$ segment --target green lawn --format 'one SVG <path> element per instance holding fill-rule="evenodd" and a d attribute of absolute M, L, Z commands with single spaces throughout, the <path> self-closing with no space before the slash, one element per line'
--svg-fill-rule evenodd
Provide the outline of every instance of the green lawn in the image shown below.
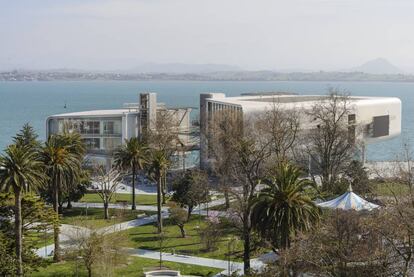
<path fill-rule="evenodd" d="M 374 190 L 374 193 L 380 196 L 393 196 L 393 192 L 397 196 L 401 196 L 408 195 L 409 191 L 409 189 L 407 185 L 402 184 L 398 183 L 387 182 L 385 183 L 377 183 L 372 185 Z"/>
<path fill-rule="evenodd" d="M 52 263 L 44 268 L 40 268 L 38 272 L 33 273 L 27 276 L 38 277 L 61 277 L 78 276 L 82 277 L 87 276 L 87 272 L 83 264 L 79 263 L 77 267 L 75 262 L 61 262 L 59 263 Z M 158 260 L 134 257 L 130 257 L 128 260 L 128 264 L 119 266 L 115 271 L 115 276 L 136 277 L 140 277 L 144 276 L 144 269 L 154 268 L 160 265 Z M 184 275 L 207 276 L 212 276 L 222 271 L 222 269 L 219 269 L 179 263 L 167 262 L 163 262 L 163 267 L 166 267 L 170 269 L 178 270 Z"/>
<path fill-rule="evenodd" d="M 116 272 L 117 276 L 144 276 L 143 271 L 144 268 L 147 269 L 155 268 L 159 266 L 159 261 L 157 260 L 143 258 L 133 257 L 131 259 L 131 263 L 127 266 L 123 268 L 119 268 Z M 206 276 L 212 276 L 224 270 L 221 269 L 213 268 L 179 263 L 169 262 L 163 262 L 163 267 L 175 270 L 179 270 L 183 275 Z"/>
<path fill-rule="evenodd" d="M 156 212 L 138 211 L 140 210 L 133 211 L 129 209 L 121 210 L 123 209 L 109 209 L 110 220 L 104 220 L 104 209 L 100 208 L 73 208 L 71 209 L 64 209 L 61 218 L 60 222 L 64 224 L 80 225 L 87 226 L 91 226 L 95 228 L 99 228 L 109 226 L 118 223 L 131 220 L 136 219 L 138 215 L 142 215 L 145 214 L 146 216 L 154 214 Z"/>
<path fill-rule="evenodd" d="M 136 196 L 136 204 L 139 205 L 155 205 L 157 204 L 156 195 L 138 194 Z M 112 199 L 111 198 L 111 203 L 124 202 L 124 201 L 129 204 L 133 203 L 132 202 L 132 195 L 130 194 L 119 193 L 115 193 Z M 87 193 L 81 198 L 79 202 L 100 203 L 102 203 L 102 199 L 100 197 L 97 193 Z"/>
<path fill-rule="evenodd" d="M 53 233 L 51 232 L 46 232 L 42 231 L 36 232 L 38 231 L 33 231 L 24 237 L 25 240 L 30 241 L 33 243 L 34 247 L 39 248 L 52 244 L 54 240 L 53 239 Z"/>
<path fill-rule="evenodd" d="M 77 267 L 75 262 L 63 262 L 55 263 L 49 262 L 51 263 L 47 266 L 38 268 L 37 271 L 30 274 L 27 276 L 40 277 L 56 277 L 60 276 L 64 277 L 75 276 L 87 276 L 87 272 L 84 266 L 83 266 L 78 265 Z"/>
<path fill-rule="evenodd" d="M 199 256 L 218 259 L 222 259 L 226 260 L 228 256 L 228 247 L 229 239 L 235 236 L 235 230 L 231 228 L 225 228 L 222 233 L 217 239 L 218 242 L 215 250 L 207 252 L 201 240 L 197 226 L 199 223 L 198 216 L 193 215 L 191 220 L 184 226 L 187 233 L 187 237 L 183 239 L 180 235 L 180 231 L 178 227 L 174 225 L 170 225 L 168 220 L 164 220 L 164 228 L 163 251 L 166 252 L 172 252 L 189 255 Z M 128 238 L 130 242 L 130 247 L 146 249 L 158 251 L 160 247 L 159 238 L 154 225 L 146 225 L 123 231 L 128 233 Z M 241 261 L 242 257 L 242 250 L 243 246 L 242 241 L 239 240 L 235 245 L 231 252 L 231 256 L 233 260 Z M 206 226 L 206 221 L 202 218 L 200 222 L 200 227 L 203 228 Z"/>

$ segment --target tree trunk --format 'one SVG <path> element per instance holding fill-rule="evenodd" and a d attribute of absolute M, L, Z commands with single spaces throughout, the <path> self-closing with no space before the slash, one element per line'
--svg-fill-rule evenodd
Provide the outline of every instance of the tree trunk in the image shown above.
<path fill-rule="evenodd" d="M 22 251 L 22 221 L 21 200 L 21 193 L 20 189 L 18 189 L 14 188 L 15 192 L 14 191 L 15 197 L 15 234 L 16 248 L 15 248 L 17 264 L 16 273 L 17 276 L 23 276 L 23 272 Z"/>
<path fill-rule="evenodd" d="M 63 213 L 63 203 L 59 203 L 58 208 L 58 213 L 61 214 Z"/>
<path fill-rule="evenodd" d="M 109 213 L 108 206 L 108 202 L 105 202 L 104 205 L 104 218 L 105 220 L 109 219 Z"/>
<path fill-rule="evenodd" d="M 409 257 L 405 259 L 403 271 L 403 275 L 404 277 L 408 277 L 409 275 L 409 271 L 410 265 L 411 255 L 409 255 Z"/>
<path fill-rule="evenodd" d="M 329 175 L 329 173 L 325 172 L 323 172 L 322 175 L 322 181 L 321 179 L 322 185 L 322 189 L 323 191 L 327 191 L 331 189 L 332 189 L 330 180 Z"/>
<path fill-rule="evenodd" d="M 162 201 L 161 196 L 162 190 L 161 186 L 162 186 L 161 182 L 162 182 L 161 174 L 158 174 L 157 191 L 157 210 L 158 228 L 158 233 L 161 234 L 162 232 L 162 204 L 161 206 Z"/>
<path fill-rule="evenodd" d="M 178 225 L 178 226 L 180 229 L 182 238 L 185 238 L 186 237 L 186 233 L 184 227 L 184 225 Z"/>
<path fill-rule="evenodd" d="M 70 197 L 68 197 L 67 200 L 67 209 L 72 209 L 72 206 Z"/>
<path fill-rule="evenodd" d="M 87 268 L 88 273 L 88 277 L 92 277 L 92 268 L 90 267 Z"/>
<path fill-rule="evenodd" d="M 229 188 L 225 187 L 224 193 L 225 203 L 225 207 L 227 211 L 230 207 L 230 202 L 228 189 Z"/>
<path fill-rule="evenodd" d="M 187 221 L 191 220 L 190 219 L 193 208 L 193 206 L 188 206 Z"/>
<path fill-rule="evenodd" d="M 56 263 L 60 261 L 60 251 L 59 232 L 59 224 L 58 222 L 54 224 L 54 255 L 53 259 Z M 54 185 L 54 196 L 53 207 L 57 217 L 59 220 L 59 202 L 58 204 L 59 198 L 59 191 L 58 186 L 59 182 L 59 178 L 57 177 L 56 183 Z"/>
<path fill-rule="evenodd" d="M 135 164 L 133 164 L 132 171 L 132 210 L 136 210 L 135 191 L 135 183 L 136 171 Z"/>
<path fill-rule="evenodd" d="M 249 273 L 250 269 L 250 241 L 251 237 L 248 219 L 245 215 L 244 217 L 245 217 L 243 221 L 243 230 L 244 250 L 243 256 L 244 268 L 244 274 L 246 275 Z"/>
<path fill-rule="evenodd" d="M 166 203 L 166 182 L 167 184 L 166 179 L 166 175 L 164 172 L 163 176 L 162 189 L 162 204 L 165 205 Z"/>

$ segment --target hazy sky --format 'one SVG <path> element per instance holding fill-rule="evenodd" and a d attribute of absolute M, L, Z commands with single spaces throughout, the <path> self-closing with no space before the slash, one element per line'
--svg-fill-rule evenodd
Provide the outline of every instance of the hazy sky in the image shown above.
<path fill-rule="evenodd" d="M 347 68 L 381 56 L 401 67 L 414 67 L 414 0 L 254 0 L 250 1 L 236 0 L 115 0 L 111 1 L 63 0 L 44 1 L 40 0 L 0 0 L 0 68 L 68 68 L 91 69 L 126 69 L 142 63 L 212 63 L 238 65 L 245 69 L 321 69 L 326 70 Z"/>

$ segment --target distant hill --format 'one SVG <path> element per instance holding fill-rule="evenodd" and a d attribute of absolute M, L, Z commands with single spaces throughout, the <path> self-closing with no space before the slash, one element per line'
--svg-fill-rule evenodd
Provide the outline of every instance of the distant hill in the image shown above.
<path fill-rule="evenodd" d="M 220 64 L 195 64 L 173 63 L 165 63 L 161 64 L 157 63 L 146 63 L 130 69 L 125 71 L 129 73 L 159 73 L 174 74 L 197 73 L 208 73 L 212 72 L 235 71 L 242 71 L 243 69 L 237 66 L 228 65 Z"/>
<path fill-rule="evenodd" d="M 383 58 L 376 58 L 378 59 L 371 60 L 357 67 L 352 68 L 345 71 L 361 72 L 371 74 L 401 74 L 404 72 L 396 66 L 391 63 L 387 60 Z"/>

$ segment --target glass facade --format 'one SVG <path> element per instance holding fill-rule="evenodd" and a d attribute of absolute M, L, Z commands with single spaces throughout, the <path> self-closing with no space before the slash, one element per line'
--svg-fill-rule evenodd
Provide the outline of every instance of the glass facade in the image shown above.
<path fill-rule="evenodd" d="M 119 120 L 120 121 L 110 120 L 107 120 L 103 121 L 103 134 L 106 135 L 121 135 L 122 133 L 122 127 L 121 123 L 123 123 Z"/>
<path fill-rule="evenodd" d="M 117 118 L 70 118 L 58 119 L 58 133 L 63 133 L 64 131 L 71 132 L 77 132 L 81 135 L 89 153 L 93 153 L 108 154 L 117 148 L 122 144 L 122 117 Z"/>
<path fill-rule="evenodd" d="M 87 149 L 90 150 L 100 150 L 100 139 L 98 138 L 84 138 L 82 139 L 85 144 Z"/>

